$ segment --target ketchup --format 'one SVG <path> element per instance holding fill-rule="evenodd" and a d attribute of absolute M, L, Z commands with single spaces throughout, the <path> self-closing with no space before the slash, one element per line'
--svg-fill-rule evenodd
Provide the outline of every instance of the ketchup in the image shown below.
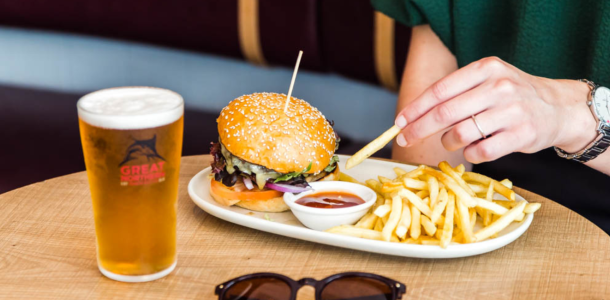
<path fill-rule="evenodd" d="M 344 192 L 320 192 L 322 193 L 311 194 L 303 197 L 297 200 L 296 203 L 302 205 L 310 207 L 321 208 L 343 208 L 350 207 L 366 203 L 363 199 L 356 195 L 350 193 Z"/>

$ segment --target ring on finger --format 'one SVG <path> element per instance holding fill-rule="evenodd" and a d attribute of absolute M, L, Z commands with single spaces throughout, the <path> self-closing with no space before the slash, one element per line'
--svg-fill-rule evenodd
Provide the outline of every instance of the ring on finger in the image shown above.
<path fill-rule="evenodd" d="M 471 115 L 471 117 L 473 121 L 481 135 L 483 139 L 486 139 L 488 135 L 485 133 L 479 123 L 478 123 L 476 118 L 475 115 Z"/>

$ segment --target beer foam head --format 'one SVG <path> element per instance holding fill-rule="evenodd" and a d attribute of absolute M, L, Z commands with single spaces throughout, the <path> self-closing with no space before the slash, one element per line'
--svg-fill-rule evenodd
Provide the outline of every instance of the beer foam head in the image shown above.
<path fill-rule="evenodd" d="M 182 96 L 172 91 L 160 88 L 142 87 L 122 87 L 120 88 L 111 88 L 93 92 L 82 97 L 77 104 L 79 118 L 83 121 L 94 126 L 110 129 L 139 129 L 163 126 L 175 122 L 183 115 L 184 107 Z"/>

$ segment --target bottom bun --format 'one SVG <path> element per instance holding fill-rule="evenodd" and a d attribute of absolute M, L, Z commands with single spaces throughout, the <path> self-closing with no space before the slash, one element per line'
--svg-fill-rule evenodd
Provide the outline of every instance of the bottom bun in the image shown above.
<path fill-rule="evenodd" d="M 210 193 L 216 202 L 228 206 L 235 205 L 250 210 L 264 212 L 283 212 L 289 210 L 289 208 L 284 201 L 283 196 L 279 196 L 263 199 L 231 199 L 238 195 L 233 191 L 233 197 L 230 198 L 231 192 L 227 193 L 226 191 L 230 191 L 234 189 L 227 187 L 221 183 L 216 181 L 212 178 Z M 319 181 L 327 181 L 338 180 L 339 169 L 337 166 L 334 171 L 321 178 Z M 272 192 L 277 194 L 277 191 L 272 191 L 267 190 L 259 192 L 249 192 L 252 193 L 259 193 Z M 244 196 L 247 192 L 239 195 L 240 196 Z"/>
<path fill-rule="evenodd" d="M 239 201 L 234 205 L 247 209 L 255 211 L 266 212 L 283 212 L 289 210 L 289 207 L 285 203 L 283 197 L 278 197 L 265 200 L 261 200 Z"/>

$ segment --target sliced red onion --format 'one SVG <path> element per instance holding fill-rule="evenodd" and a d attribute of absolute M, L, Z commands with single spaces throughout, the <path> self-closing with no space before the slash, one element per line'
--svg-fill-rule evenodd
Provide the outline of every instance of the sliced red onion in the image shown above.
<path fill-rule="evenodd" d="M 282 192 L 287 192 L 295 194 L 311 190 L 311 187 L 299 187 L 286 184 L 281 184 L 277 183 L 267 182 L 265 186 L 268 188 Z"/>
<path fill-rule="evenodd" d="M 248 190 L 252 190 L 254 187 L 252 182 L 250 178 L 248 177 L 243 177 L 243 181 L 245 186 L 246 186 Z"/>

